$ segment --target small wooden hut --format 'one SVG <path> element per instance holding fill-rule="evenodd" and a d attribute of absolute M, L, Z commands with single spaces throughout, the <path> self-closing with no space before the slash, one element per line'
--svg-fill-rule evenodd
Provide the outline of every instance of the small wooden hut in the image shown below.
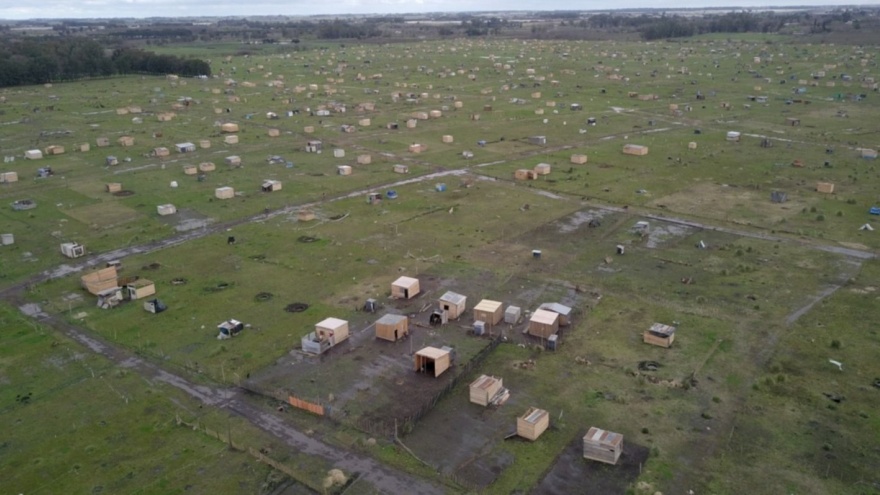
<path fill-rule="evenodd" d="M 547 163 L 538 163 L 534 168 L 534 170 L 535 174 L 540 175 L 546 175 L 550 174 L 551 170 L 551 165 Z"/>
<path fill-rule="evenodd" d="M 386 314 L 375 322 L 375 332 L 376 338 L 378 338 L 394 342 L 407 336 L 409 332 L 408 326 L 409 322 L 408 317 L 404 315 Z"/>
<path fill-rule="evenodd" d="M 109 193 L 113 193 L 118 192 L 122 190 L 122 184 L 120 183 L 107 183 L 105 186 L 105 190 Z"/>
<path fill-rule="evenodd" d="M 583 458 L 594 460 L 614 465 L 617 463 L 623 451 L 624 446 L 623 439 L 623 435 L 605 430 L 595 427 L 591 427 L 583 438 Z"/>
<path fill-rule="evenodd" d="M 493 399 L 503 390 L 503 382 L 501 378 L 486 375 L 482 375 L 469 385 L 469 394 L 470 402 L 487 407 Z"/>
<path fill-rule="evenodd" d="M 574 164 L 586 164 L 588 160 L 588 156 L 585 154 L 573 154 L 571 157 L 570 162 Z"/>
<path fill-rule="evenodd" d="M 118 272 L 116 266 L 111 266 L 94 271 L 81 276 L 81 286 L 90 293 L 94 295 L 111 288 L 117 287 Z"/>
<path fill-rule="evenodd" d="M 416 352 L 414 356 L 414 370 L 417 372 L 430 374 L 435 377 L 439 376 L 451 366 L 451 354 L 450 350 L 428 346 Z"/>
<path fill-rule="evenodd" d="M 653 323 L 651 327 L 643 333 L 643 342 L 666 348 L 670 347 L 674 340 L 676 327 L 659 323 Z"/>
<path fill-rule="evenodd" d="M 517 435 L 532 441 L 537 440 L 540 436 L 549 426 L 549 412 L 535 407 L 531 407 L 522 415 L 517 418 Z"/>
<path fill-rule="evenodd" d="M 830 182 L 818 182 L 816 186 L 816 191 L 820 193 L 824 193 L 829 194 L 834 193 L 835 184 Z"/>
<path fill-rule="evenodd" d="M 223 186 L 225 187 L 220 187 L 215 189 L 215 197 L 219 199 L 229 199 L 234 197 L 235 193 L 233 188 L 228 186 Z"/>
<path fill-rule="evenodd" d="M 528 334 L 538 337 L 546 338 L 557 333 L 559 328 L 559 314 L 551 311 L 541 309 L 537 309 L 530 318 L 528 328 Z"/>
<path fill-rule="evenodd" d="M 175 205 L 171 204 L 162 204 L 157 206 L 157 211 L 158 215 L 163 216 L 171 215 L 177 212 Z"/>
<path fill-rule="evenodd" d="M 137 279 L 125 285 L 126 294 L 129 299 L 134 300 L 144 298 L 155 295 L 156 291 L 155 285 L 153 281 L 146 279 Z"/>
<path fill-rule="evenodd" d="M 484 299 L 474 307 L 473 312 L 475 321 L 483 321 L 490 327 L 491 327 L 499 323 L 503 318 L 503 303 L 496 301 Z"/>
<path fill-rule="evenodd" d="M 419 279 L 405 276 L 401 276 L 391 284 L 391 297 L 398 299 L 410 299 L 416 296 L 420 292 Z"/>
<path fill-rule="evenodd" d="M 448 291 L 439 298 L 438 304 L 441 310 L 446 311 L 448 319 L 456 319 L 462 315 L 466 310 L 466 305 L 467 297 L 461 294 L 456 293 L 452 291 Z"/>
<path fill-rule="evenodd" d="M 647 155 L 648 153 L 648 147 L 646 146 L 634 144 L 625 144 L 622 150 L 624 154 L 640 156 Z"/>

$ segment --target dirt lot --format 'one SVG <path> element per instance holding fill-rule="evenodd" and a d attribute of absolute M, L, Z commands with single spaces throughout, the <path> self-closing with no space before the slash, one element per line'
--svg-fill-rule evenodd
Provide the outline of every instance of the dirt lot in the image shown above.
<path fill-rule="evenodd" d="M 583 493 L 609 495 L 627 493 L 627 489 L 638 477 L 649 455 L 649 448 L 631 443 L 624 443 L 624 451 L 616 465 L 612 465 L 584 459 L 582 435 L 575 437 L 558 458 L 551 469 L 531 493 L 535 495 L 552 495 L 566 493 Z"/>

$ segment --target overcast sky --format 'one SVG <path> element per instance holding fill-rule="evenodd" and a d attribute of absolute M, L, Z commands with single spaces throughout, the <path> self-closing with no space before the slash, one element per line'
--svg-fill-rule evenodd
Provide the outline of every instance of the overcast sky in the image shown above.
<path fill-rule="evenodd" d="M 633 0 L 623 3 L 610 0 L 577 1 L 565 0 L 546 0 L 538 2 L 531 0 L 341 0 L 334 1 L 294 0 L 41 0 L 34 1 L 12 0 L 0 0 L 0 19 L 83 18 L 209 16 L 276 15 L 301 15 L 446 12 L 478 11 L 607 9 L 634 8 L 689 8 L 731 6 L 758 8 L 767 7 L 767 1 L 757 0 Z M 846 5 L 852 3 L 838 0 L 770 0 L 773 6 L 809 5 Z M 860 1 L 864 5 L 880 5 L 880 0 Z"/>

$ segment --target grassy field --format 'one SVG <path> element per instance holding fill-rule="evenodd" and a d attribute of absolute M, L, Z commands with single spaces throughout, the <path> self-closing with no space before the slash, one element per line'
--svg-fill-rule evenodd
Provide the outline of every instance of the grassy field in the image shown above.
<path fill-rule="evenodd" d="M 122 276 L 151 279 L 169 310 L 154 316 L 136 301 L 101 311 L 72 275 L 27 287 L 28 299 L 86 329 L 199 382 L 252 387 L 269 396 L 299 395 L 332 407 L 337 417 L 327 423 L 296 412 L 286 419 L 336 445 L 374 456 L 391 465 L 487 493 L 546 492 L 561 472 L 575 473 L 614 492 L 805 493 L 873 493 L 877 485 L 877 395 L 870 361 L 879 343 L 870 325 L 878 277 L 876 262 L 845 255 L 843 247 L 875 252 L 880 242 L 872 230 L 878 168 L 860 149 L 880 147 L 871 50 L 852 46 L 801 44 L 790 38 L 748 35 L 656 43 L 462 39 L 391 45 L 255 46 L 232 44 L 163 47 L 163 52 L 208 57 L 217 76 L 206 80 L 133 77 L 3 90 L 1 150 L 20 181 L 0 185 L 4 203 L 30 198 L 39 206 L 29 211 L 0 208 L 0 233 L 14 233 L 15 244 L 0 247 L 0 276 L 6 286 L 63 263 L 59 243 L 81 241 L 91 255 L 190 233 L 193 240 L 123 259 Z M 169 493 L 191 488 L 206 494 L 231 477 L 248 493 L 275 487 L 277 474 L 215 438 L 177 426 L 176 416 L 233 436 L 295 469 L 302 484 L 318 490 L 329 463 L 292 452 L 242 421 L 188 402 L 28 323 L 8 308 L 3 317 L 13 325 L 0 367 L 4 413 L 16 432 L 1 453 L 17 491 L 47 491 L 60 482 L 82 491 Z M 480 363 L 470 363 L 490 341 L 469 335 L 472 313 L 443 328 L 413 325 L 411 340 L 387 345 L 372 338 L 371 325 L 384 311 L 406 314 L 419 323 L 446 289 L 468 295 L 468 309 L 485 297 L 531 311 L 544 301 L 570 304 L 576 313 L 554 353 L 521 332 L 526 323 L 499 327 L 505 340 Z M 637 463 L 615 471 L 572 459 L 568 452 L 591 425 L 623 433 Z M 328 315 L 348 320 L 356 337 L 319 359 L 302 355 L 299 340 Z M 453 345 L 459 355 L 452 374 L 429 385 L 410 372 L 412 345 Z M 357 429 L 381 415 L 404 418 L 439 397 L 433 409 L 401 432 L 401 440 L 426 466 L 384 437 Z M 467 402 L 467 384 L 482 373 L 502 377 L 512 399 L 499 409 L 484 409 Z M 530 405 L 550 411 L 551 427 L 537 442 L 503 439 Z M 663 349 L 642 344 L 641 333 L 656 321 L 679 326 L 674 347 Z M 400 275 L 419 276 L 425 293 L 409 303 L 389 299 L 390 283 Z M 248 325 L 232 340 L 216 340 L 216 325 L 232 317 Z M 22 158 L 27 149 L 64 145 L 66 153 L 29 162 Z M 551 172 L 532 181 L 514 180 L 514 171 L 549 163 Z M 239 123 L 238 144 L 226 144 L 220 125 Z M 215 163 L 203 176 L 184 174 L 184 166 Z M 625 143 L 648 146 L 644 157 L 622 154 Z M 381 301 L 380 315 L 359 311 L 368 297 Z M 366 194 L 392 191 L 398 195 L 369 205 Z M 267 178 L 283 182 L 280 192 L 260 192 Z M 160 217 L 157 205 L 174 203 L 179 213 Z M 196 152 L 177 153 L 175 143 L 196 142 Z M 308 140 L 322 140 L 322 153 L 305 152 Z M 215 188 L 234 187 L 234 198 L 218 199 Z M 54 176 L 36 179 L 36 168 L 51 165 Z M 43 400 L 46 419 L 26 414 Z M 303 313 L 284 311 L 291 302 L 310 305 Z M 117 182 L 127 194 L 108 194 L 105 184 Z M 833 193 L 817 193 L 818 182 L 833 182 Z M 772 191 L 786 192 L 787 202 L 770 202 Z M 116 143 L 123 134 L 136 138 L 131 148 Z M 169 157 L 151 156 L 156 147 L 169 147 Z M 586 164 L 571 163 L 574 153 L 589 156 Z M 316 214 L 311 222 L 297 217 L 305 209 Z M 52 450 L 59 434 L 69 448 Z M 352 175 L 337 174 L 339 165 L 352 166 Z M 153 471 L 152 486 L 136 482 Z M 105 472 L 85 481 L 79 472 Z M 223 161 L 240 155 L 241 168 Z M 278 403 L 260 398 L 270 412 Z"/>

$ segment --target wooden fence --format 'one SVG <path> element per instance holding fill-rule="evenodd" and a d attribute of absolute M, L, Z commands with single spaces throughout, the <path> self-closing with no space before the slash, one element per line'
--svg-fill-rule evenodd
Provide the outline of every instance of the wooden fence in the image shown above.
<path fill-rule="evenodd" d="M 289 394 L 288 400 L 289 404 L 294 407 L 301 409 L 320 416 L 325 416 L 325 407 L 319 404 L 307 401 L 299 398 Z"/>

